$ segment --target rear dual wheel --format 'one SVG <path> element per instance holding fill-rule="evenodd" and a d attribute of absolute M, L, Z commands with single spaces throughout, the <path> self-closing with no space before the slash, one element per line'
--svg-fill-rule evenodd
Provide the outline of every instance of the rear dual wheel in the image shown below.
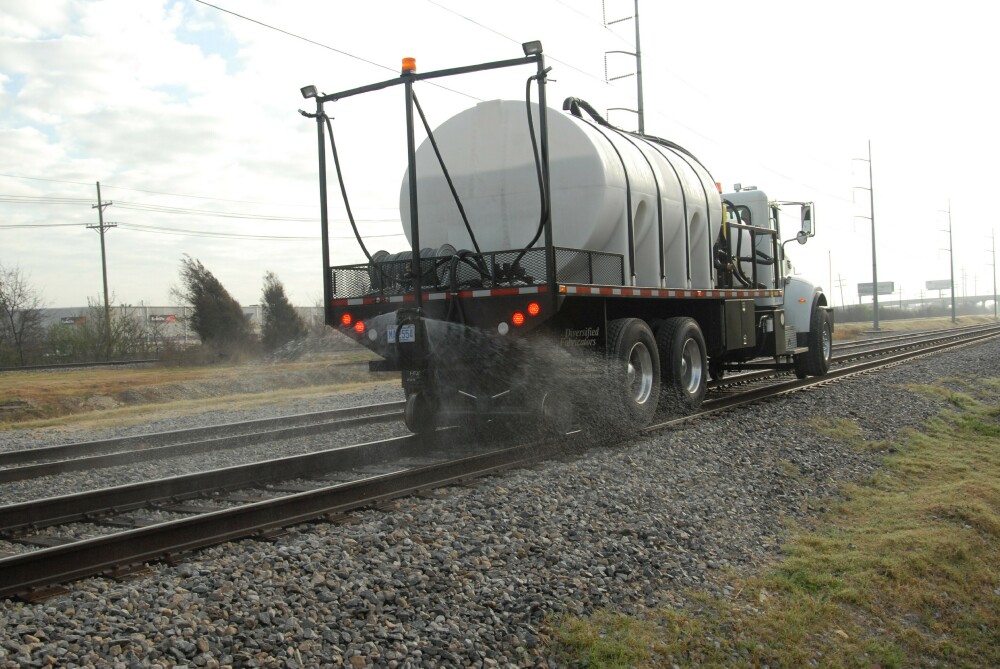
<path fill-rule="evenodd" d="M 698 409 L 703 401 L 707 388 L 707 379 L 709 368 L 704 337 L 696 321 L 687 317 L 677 317 L 664 320 L 657 324 L 656 339 L 662 371 L 662 380 L 661 403 L 670 413 L 689 413 Z"/>
<path fill-rule="evenodd" d="M 607 333 L 607 345 L 611 377 L 609 387 L 609 405 L 602 412 L 610 423 L 628 427 L 642 427 L 648 424 L 655 414 L 660 394 L 660 359 L 653 332 L 643 320 L 636 318 L 625 318 L 609 321 Z"/>

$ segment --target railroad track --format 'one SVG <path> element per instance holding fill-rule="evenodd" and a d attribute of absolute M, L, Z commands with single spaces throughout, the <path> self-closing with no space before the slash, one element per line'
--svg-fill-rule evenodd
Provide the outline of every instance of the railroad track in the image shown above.
<path fill-rule="evenodd" d="M 473 454 L 459 430 L 444 429 L 430 435 L 412 435 L 273 460 L 0 507 L 0 537 L 27 550 L 0 559 L 0 596 L 45 597 L 52 593 L 44 588 L 83 577 L 104 573 L 113 576 L 124 567 L 243 537 L 260 536 L 303 522 L 335 519 L 348 511 L 534 462 L 599 439 L 581 431 L 545 441 L 501 439 L 477 445 Z M 788 374 L 758 378 L 752 373 L 726 380 L 726 392 L 714 392 L 696 415 L 661 421 L 644 429 L 645 434 L 663 430 L 712 413 L 895 364 L 918 357 L 1000 336 L 1000 327 L 984 327 L 969 331 L 949 331 L 934 337 L 897 338 L 880 352 L 860 351 L 841 353 L 827 376 L 797 380 Z M 92 536 L 76 540 L 64 530 L 83 522 L 95 528 Z"/>
<path fill-rule="evenodd" d="M 138 463 L 157 459 L 217 451 L 273 441 L 326 433 L 338 429 L 399 420 L 404 402 L 356 407 L 212 426 L 95 441 L 19 450 L 0 453 L 0 483 L 30 479 L 73 471 Z"/>

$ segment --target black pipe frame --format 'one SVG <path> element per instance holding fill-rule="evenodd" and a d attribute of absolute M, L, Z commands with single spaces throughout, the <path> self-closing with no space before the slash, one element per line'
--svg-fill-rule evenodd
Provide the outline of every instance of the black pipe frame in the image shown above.
<path fill-rule="evenodd" d="M 316 109 L 320 180 L 321 228 L 323 262 L 325 322 L 333 327 L 331 306 L 333 289 L 330 269 L 328 204 L 326 178 L 325 137 L 323 127 L 323 107 L 325 103 L 386 89 L 401 84 L 405 86 L 408 165 L 411 218 L 412 264 L 415 275 L 415 306 L 419 313 L 422 301 L 422 289 L 418 224 L 413 106 L 413 82 L 536 63 L 538 73 L 540 128 L 540 146 L 544 188 L 545 214 L 544 226 L 547 264 L 547 282 L 554 312 L 558 300 L 551 210 L 548 127 L 545 88 L 547 71 L 542 53 L 517 58 L 422 73 L 405 71 L 397 78 L 333 93 L 316 96 Z"/>

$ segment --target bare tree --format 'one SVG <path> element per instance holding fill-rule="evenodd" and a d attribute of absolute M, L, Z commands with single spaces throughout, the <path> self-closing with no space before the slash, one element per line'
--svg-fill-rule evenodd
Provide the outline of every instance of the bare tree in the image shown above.
<path fill-rule="evenodd" d="M 11 358 L 19 364 L 24 365 L 34 350 L 40 346 L 44 338 L 41 310 L 43 303 L 41 296 L 30 284 L 27 276 L 19 267 L 7 268 L 0 264 L 0 324 L 0 358 Z"/>

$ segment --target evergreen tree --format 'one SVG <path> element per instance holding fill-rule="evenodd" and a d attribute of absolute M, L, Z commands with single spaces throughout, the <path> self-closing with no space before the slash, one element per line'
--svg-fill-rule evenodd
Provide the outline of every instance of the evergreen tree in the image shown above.
<path fill-rule="evenodd" d="M 182 300 L 192 306 L 192 312 L 188 319 L 191 327 L 203 343 L 228 347 L 244 345 L 252 340 L 252 332 L 240 304 L 228 292 L 217 278 L 199 261 L 185 254 L 181 264 L 181 278 L 183 286 L 178 293 Z"/>
<path fill-rule="evenodd" d="M 261 303 L 262 307 L 261 339 L 266 351 L 273 351 L 290 341 L 304 337 L 307 332 L 306 324 L 288 300 L 282 283 L 273 272 L 268 271 L 264 277 L 264 285 Z"/>

